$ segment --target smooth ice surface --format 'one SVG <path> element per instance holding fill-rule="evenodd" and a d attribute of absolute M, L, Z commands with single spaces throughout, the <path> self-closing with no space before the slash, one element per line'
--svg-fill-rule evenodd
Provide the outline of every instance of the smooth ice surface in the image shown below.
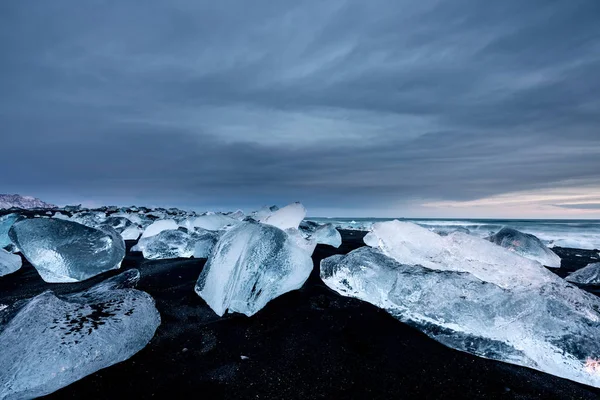
<path fill-rule="evenodd" d="M 154 222 L 147 227 L 142 234 L 141 238 L 144 238 L 159 234 L 161 231 L 168 230 L 174 230 L 178 229 L 178 225 L 175 221 L 170 219 L 160 220 Z"/>
<path fill-rule="evenodd" d="M 591 285 L 600 285 L 600 263 L 593 263 L 572 273 L 568 276 L 566 278 L 567 281 L 580 284 Z"/>
<path fill-rule="evenodd" d="M 134 225 L 127 228 L 122 231 L 121 234 L 123 240 L 137 240 L 140 236 L 142 232 L 141 228 L 138 228 L 140 227 Z"/>
<path fill-rule="evenodd" d="M 283 230 L 290 229 L 288 228 L 298 229 L 299 225 L 306 216 L 306 209 L 300 202 L 295 202 L 275 211 L 261 219 L 260 222 L 277 227 Z"/>
<path fill-rule="evenodd" d="M 201 228 L 207 230 L 216 231 L 221 230 L 228 226 L 238 224 L 239 220 L 230 216 L 221 214 L 205 214 L 197 217 L 188 222 L 188 225 L 193 228 Z"/>
<path fill-rule="evenodd" d="M 160 316 L 150 295 L 132 288 L 139 279 L 139 270 L 128 270 L 85 291 L 60 297 L 47 291 L 29 300 L 21 306 L 8 307 L 0 311 L 0 316 L 16 313 L 9 321 L 0 327 L 0 398 L 5 399 L 27 399 L 51 393 L 101 369 L 125 360 L 144 348 L 151 339 L 160 323 Z"/>
<path fill-rule="evenodd" d="M 553 268 L 558 268 L 562 265 L 560 257 L 547 247 L 534 235 L 524 233 L 511 228 L 505 227 L 489 238 L 491 242 L 508 249 L 526 258 L 534 260 L 539 262 L 543 265 Z"/>
<path fill-rule="evenodd" d="M 36 269 L 44 281 L 53 283 L 62 282 L 74 282 L 84 280 L 109 270 L 118 269 L 125 255 L 125 244 L 120 235 L 113 229 L 107 226 L 102 226 L 96 229 L 75 222 L 57 219 L 41 218 L 33 218 L 16 222 L 9 231 L 9 236 L 25 257 Z"/>
<path fill-rule="evenodd" d="M 223 234 L 205 265 L 194 289 L 220 317 L 227 311 L 241 313 L 251 316 L 260 310 L 271 300 L 287 292 L 300 288 L 309 276 L 313 266 L 312 260 L 307 252 L 296 245 L 287 233 L 275 227 L 254 222 L 242 222 Z"/>
<path fill-rule="evenodd" d="M 12 225 L 18 220 L 22 218 L 17 214 L 11 213 L 13 214 L 8 214 L 0 217 L 0 248 L 4 248 L 12 244 L 12 242 L 8 235 L 8 232 Z"/>
<path fill-rule="evenodd" d="M 21 268 L 22 264 L 22 261 L 20 256 L 6 251 L 6 250 L 0 248 L 0 277 L 14 272 Z"/>
<path fill-rule="evenodd" d="M 522 285 L 505 288 L 479 278 L 470 273 L 456 270 L 438 270 L 435 262 L 428 264 L 434 268 L 400 263 L 377 249 L 362 247 L 346 255 L 335 255 L 321 261 L 321 277 L 327 286 L 341 294 L 366 301 L 386 310 L 396 318 L 419 329 L 434 339 L 450 347 L 483 357 L 524 366 L 600 388 L 600 375 L 595 367 L 600 357 L 600 299 L 576 288 L 556 276 L 552 280 L 541 274 L 533 285 Z M 518 270 L 511 270 L 515 280 L 523 281 Z M 434 260 L 438 257 L 439 249 L 431 248 Z M 417 257 L 413 264 L 423 261 L 423 257 Z M 537 277 L 527 273 L 527 279 L 533 279 Z"/>
<path fill-rule="evenodd" d="M 364 241 L 369 246 L 380 249 L 385 254 L 393 258 L 398 262 L 412 265 L 417 264 L 432 269 L 469 272 L 479 279 L 493 283 L 503 288 L 508 288 L 520 285 L 540 285 L 554 280 L 555 276 L 552 272 L 548 271 L 538 262 L 524 258 L 508 250 L 483 239 L 460 232 L 454 232 L 446 236 L 441 236 L 413 223 L 394 220 L 392 221 L 375 223 L 370 233 L 365 236 Z"/>
<path fill-rule="evenodd" d="M 139 245 L 145 259 L 161 259 L 188 258 L 193 256 L 199 258 L 206 258 L 216 243 L 218 236 L 216 233 L 206 231 L 194 232 L 188 232 L 185 228 L 174 230 L 168 230 L 162 231 L 158 234 L 150 237 L 140 239 Z"/>

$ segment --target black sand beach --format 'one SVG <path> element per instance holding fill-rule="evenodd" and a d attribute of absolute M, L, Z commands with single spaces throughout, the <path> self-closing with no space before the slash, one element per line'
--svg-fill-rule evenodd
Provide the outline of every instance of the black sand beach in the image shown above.
<path fill-rule="evenodd" d="M 600 396 L 600 390 L 525 368 L 483 359 L 447 348 L 395 319 L 376 307 L 358 300 L 341 297 L 326 287 L 317 276 L 320 259 L 336 253 L 345 253 L 362 245 L 362 232 L 342 231 L 343 243 L 340 249 L 319 245 L 313 256 L 315 269 L 303 288 L 275 299 L 253 317 L 229 314 L 219 319 L 192 289 L 205 261 L 192 259 L 153 261 L 144 260 L 140 253 L 128 253 L 120 271 L 114 271 L 78 284 L 45 284 L 27 262 L 20 271 L 0 279 L 0 304 L 32 296 L 50 288 L 57 293 L 76 292 L 125 269 L 139 268 L 142 275 L 138 288 L 153 295 L 163 321 L 150 344 L 130 359 L 91 375 L 52 394 L 47 398 L 164 398 L 169 397 L 297 399 L 330 398 L 410 398 L 595 399 Z M 584 266 L 596 252 L 560 248 L 555 250 L 564 260 L 559 275 Z"/>

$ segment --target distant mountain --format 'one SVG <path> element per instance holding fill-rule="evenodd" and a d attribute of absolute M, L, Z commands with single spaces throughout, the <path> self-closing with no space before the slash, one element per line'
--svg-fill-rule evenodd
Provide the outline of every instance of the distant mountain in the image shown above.
<path fill-rule="evenodd" d="M 56 208 L 57 206 L 45 202 L 37 198 L 29 196 L 23 196 L 16 194 L 12 195 L 8 194 L 0 194 L 0 209 L 7 209 L 13 207 L 23 209 L 35 209 Z"/>

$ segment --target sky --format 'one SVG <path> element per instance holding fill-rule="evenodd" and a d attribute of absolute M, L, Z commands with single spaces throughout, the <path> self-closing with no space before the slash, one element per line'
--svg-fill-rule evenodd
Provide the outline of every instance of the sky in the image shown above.
<path fill-rule="evenodd" d="M 306 1 L 98 0 L 21 0 L 0 2 L 0 142 L 2 146 L 0 192 L 32 195 L 57 204 L 173 206 L 201 210 L 255 209 L 265 205 L 302 201 L 312 216 L 528 218 L 600 218 L 600 0 L 508 0 L 491 2 L 475 0 Z"/>

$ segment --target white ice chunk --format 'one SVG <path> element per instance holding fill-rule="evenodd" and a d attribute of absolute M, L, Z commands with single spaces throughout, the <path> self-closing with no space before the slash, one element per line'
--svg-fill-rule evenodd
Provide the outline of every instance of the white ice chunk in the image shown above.
<path fill-rule="evenodd" d="M 161 231 L 168 230 L 174 230 L 178 229 L 178 224 L 173 220 L 168 219 L 164 220 L 159 220 L 154 222 L 147 227 L 140 238 L 144 238 L 159 234 Z"/>
<path fill-rule="evenodd" d="M 205 265 L 194 289 L 220 317 L 227 311 L 241 313 L 251 316 L 260 310 L 271 300 L 287 292 L 300 288 L 309 276 L 313 266 L 312 260 L 306 251 L 299 248 L 285 232 L 275 227 L 253 222 L 242 222 L 224 233 L 218 242 Z"/>
<path fill-rule="evenodd" d="M 395 220 L 375 223 L 368 234 L 364 237 L 364 242 L 371 247 L 377 248 L 400 263 L 414 265 L 418 264 L 430 269 L 469 272 L 481 280 L 493 283 L 504 288 L 509 288 L 518 285 L 540 285 L 554 280 L 555 275 L 546 269 L 538 262 L 527 259 L 492 243 L 484 239 L 459 232 L 452 233 L 447 236 L 441 236 L 413 223 Z"/>
<path fill-rule="evenodd" d="M 297 202 L 286 206 L 259 220 L 262 223 L 275 226 L 283 230 L 285 230 L 289 228 L 298 229 L 299 225 L 306 216 L 306 209 L 301 203 Z"/>
<path fill-rule="evenodd" d="M 434 339 L 450 347 L 483 357 L 524 366 L 600 388 L 600 375 L 596 366 L 600 357 L 600 299 L 576 288 L 556 276 L 549 280 L 545 274 L 533 275 L 528 270 L 523 277 L 518 269 L 509 270 L 515 280 L 534 279 L 531 285 L 523 285 L 504 288 L 479 278 L 468 272 L 437 269 L 440 248 L 429 248 L 434 261 L 426 263 L 434 269 L 415 264 L 425 260 L 425 256 L 419 256 L 409 265 L 398 262 L 377 249 L 362 247 L 346 255 L 335 255 L 321 261 L 321 277 L 328 286 L 340 294 L 364 300 L 386 310 L 394 317 L 422 331 Z M 426 254 L 431 243 L 424 242 L 420 249 Z M 457 262 L 455 254 L 446 252 Z M 466 257 L 463 261 L 468 264 L 473 262 Z"/>
<path fill-rule="evenodd" d="M 522 256 L 539 262 L 543 265 L 553 268 L 558 268 L 562 265 L 560 257 L 542 243 L 540 239 L 533 235 L 521 232 L 511 228 L 505 227 L 496 233 L 488 238 L 491 242 L 508 249 Z"/>
<path fill-rule="evenodd" d="M 14 272 L 21 268 L 22 264 L 22 260 L 20 256 L 15 254 L 10 253 L 0 247 L 0 277 Z"/>
<path fill-rule="evenodd" d="M 202 215 L 188 222 L 190 228 L 201 228 L 206 230 L 217 231 L 224 229 L 225 227 L 237 224 L 240 222 L 239 220 L 230 216 L 217 213 L 211 214 Z"/>
<path fill-rule="evenodd" d="M 326 244 L 338 248 L 342 243 L 341 235 L 332 223 L 320 224 L 310 221 L 303 221 L 300 225 L 300 229 L 304 236 L 319 244 Z"/>
<path fill-rule="evenodd" d="M 600 285 L 600 263 L 593 263 L 572 273 L 568 276 L 566 278 L 567 281 L 580 284 L 591 285 Z"/>
<path fill-rule="evenodd" d="M 125 244 L 120 235 L 113 229 L 107 226 L 101 226 L 97 229 L 74 222 L 57 219 L 39 218 L 17 221 L 9 230 L 9 236 L 25 257 L 37 270 L 44 281 L 53 283 L 82 281 L 109 270 L 118 269 L 125 255 Z"/>
<path fill-rule="evenodd" d="M 193 232 L 188 232 L 185 228 L 173 230 L 165 230 L 156 235 L 149 237 L 140 239 L 139 246 L 145 259 L 162 259 L 185 258 L 195 257 L 202 258 L 206 258 L 214 246 L 218 238 L 218 234 L 209 231 Z"/>
<path fill-rule="evenodd" d="M 289 228 L 285 230 L 285 231 L 296 245 L 307 252 L 311 257 L 318 243 L 312 239 L 309 239 L 303 236 L 303 234 L 297 229 Z"/>
<path fill-rule="evenodd" d="M 125 229 L 121 232 L 121 236 L 122 236 L 124 240 L 137 240 L 140 236 L 142 232 L 141 228 L 137 226 L 133 225 Z"/>
<path fill-rule="evenodd" d="M 47 291 L 33 298 L 16 310 L 9 308 L 0 310 L 0 314 L 16 313 L 13 318 L 0 327 L 0 399 L 27 399 L 49 394 L 101 369 L 126 360 L 146 346 L 153 336 L 160 323 L 160 316 L 150 295 L 132 288 L 139 278 L 139 270 L 129 270 L 83 292 L 62 296 Z"/>

